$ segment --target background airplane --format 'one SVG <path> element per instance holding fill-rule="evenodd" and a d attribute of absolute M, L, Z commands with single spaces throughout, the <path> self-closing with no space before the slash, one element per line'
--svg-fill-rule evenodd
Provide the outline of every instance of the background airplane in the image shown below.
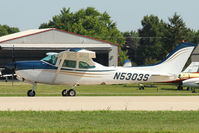
<path fill-rule="evenodd" d="M 181 73 L 180 73 L 178 78 L 179 79 L 175 80 L 179 82 L 178 90 L 182 90 L 184 85 L 185 86 L 187 87 L 187 90 L 190 90 L 191 87 L 195 87 L 199 87 L 199 85 L 196 85 L 195 82 L 199 76 L 198 69 L 199 71 L 199 62 L 193 62 Z M 194 77 L 194 80 L 189 80 L 192 79 L 193 79 Z M 195 90 L 192 91 L 195 92 Z M 193 85 L 194 83 L 194 86 Z"/>
<path fill-rule="evenodd" d="M 199 62 L 193 62 L 182 72 L 181 72 L 176 80 L 167 82 L 167 83 L 171 83 L 176 84 L 178 85 L 177 89 L 179 90 L 183 90 L 183 86 L 186 86 L 187 88 L 187 90 L 192 90 L 193 94 L 195 92 L 195 88 L 198 88 L 199 86 L 199 84 L 196 82 L 199 82 L 199 75 L 198 71 L 199 67 Z"/>
<path fill-rule="evenodd" d="M 165 59 L 158 63 L 154 65 L 147 66 L 125 67 L 109 67 L 103 66 L 98 63 L 93 61 L 92 58 L 95 58 L 95 52 L 90 51 L 82 49 L 72 49 L 55 54 L 55 53 L 50 55 L 39 61 L 19 61 L 8 64 L 6 67 L 15 70 L 18 79 L 29 83 L 33 84 L 32 90 L 27 91 L 27 96 L 35 96 L 35 92 L 34 89 L 37 83 L 52 84 L 57 84 L 70 85 L 73 87 L 69 90 L 65 89 L 61 92 L 63 96 L 75 96 L 76 94 L 74 87 L 78 84 L 90 85 L 91 84 L 109 84 L 144 83 L 148 83 L 167 82 L 175 80 L 179 74 L 182 70 L 184 66 L 196 45 L 191 43 L 182 43 L 176 47 Z"/>

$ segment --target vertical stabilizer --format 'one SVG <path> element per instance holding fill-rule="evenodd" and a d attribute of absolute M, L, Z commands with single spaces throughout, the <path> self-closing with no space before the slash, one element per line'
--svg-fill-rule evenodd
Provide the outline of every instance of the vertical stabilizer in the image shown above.
<path fill-rule="evenodd" d="M 167 57 L 160 62 L 154 65 L 145 66 L 139 67 L 140 69 L 148 71 L 148 70 L 151 71 L 159 73 L 175 74 L 179 74 L 181 72 L 187 61 L 194 49 L 197 45 L 192 43 L 188 43 L 184 42 L 186 43 L 180 43 Z"/>
<path fill-rule="evenodd" d="M 196 46 L 196 44 L 190 43 L 180 43 L 166 58 L 159 63 L 155 65 L 153 69 L 157 70 L 155 71 L 160 71 L 172 74 L 179 74 L 182 70 L 191 54 Z"/>

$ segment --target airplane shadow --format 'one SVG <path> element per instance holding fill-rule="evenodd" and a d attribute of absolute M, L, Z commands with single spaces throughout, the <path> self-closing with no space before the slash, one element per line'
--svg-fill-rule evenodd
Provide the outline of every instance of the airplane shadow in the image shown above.
<path fill-rule="evenodd" d="M 128 88 L 136 87 L 137 88 L 140 86 L 138 85 L 128 85 L 124 84 L 121 86 Z"/>
<path fill-rule="evenodd" d="M 159 90 L 164 90 L 173 91 L 188 91 L 186 89 L 180 90 L 179 90 L 176 88 L 177 89 L 169 88 L 159 88 Z"/>

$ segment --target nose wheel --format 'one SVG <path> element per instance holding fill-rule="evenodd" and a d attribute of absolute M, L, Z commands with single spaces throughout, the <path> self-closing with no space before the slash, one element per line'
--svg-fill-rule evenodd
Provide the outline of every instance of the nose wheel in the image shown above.
<path fill-rule="evenodd" d="M 36 94 L 34 90 L 37 85 L 38 84 L 34 82 L 33 85 L 32 89 L 30 90 L 28 90 L 27 95 L 27 96 L 32 97 L 34 97 Z"/>
<path fill-rule="evenodd" d="M 36 93 L 35 92 L 34 90 L 28 90 L 27 95 L 27 96 L 32 97 L 34 97 Z"/>

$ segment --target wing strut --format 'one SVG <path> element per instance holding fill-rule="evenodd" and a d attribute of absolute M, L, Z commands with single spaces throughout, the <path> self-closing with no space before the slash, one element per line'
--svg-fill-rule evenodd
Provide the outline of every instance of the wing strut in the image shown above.
<path fill-rule="evenodd" d="M 60 59 L 60 64 L 59 62 L 58 67 L 54 77 L 52 83 L 56 83 L 55 82 L 59 73 L 64 62 L 65 56 L 65 55 L 64 53 Z"/>

